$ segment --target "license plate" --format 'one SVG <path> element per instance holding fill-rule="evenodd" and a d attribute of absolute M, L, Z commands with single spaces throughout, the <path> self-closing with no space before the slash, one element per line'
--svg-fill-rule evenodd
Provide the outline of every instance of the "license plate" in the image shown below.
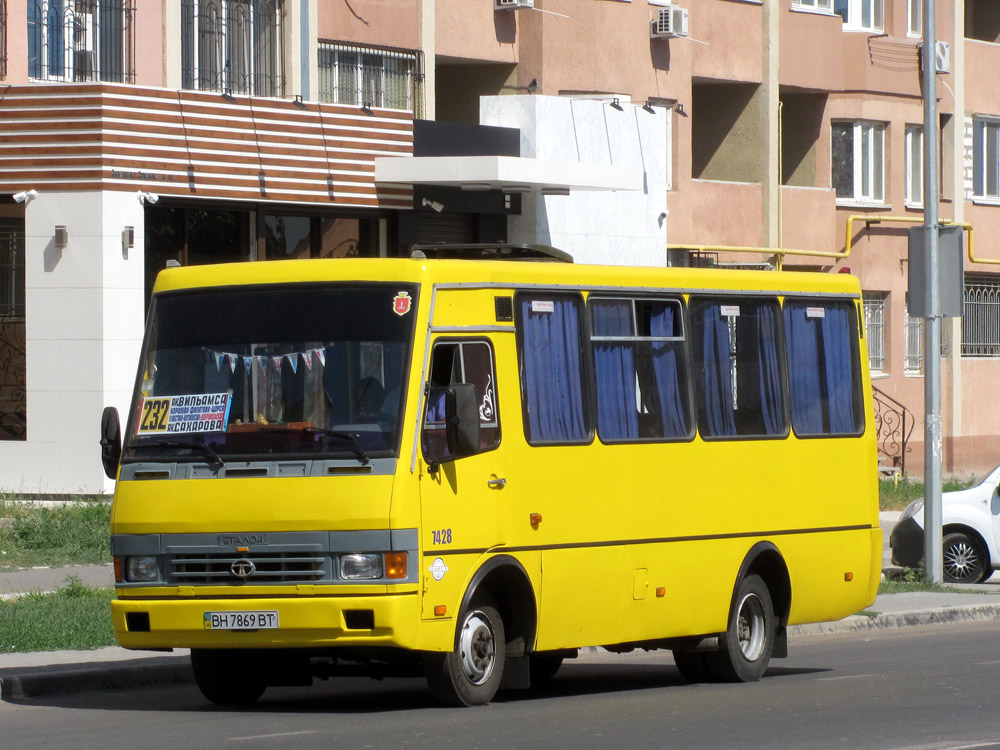
<path fill-rule="evenodd" d="M 279 616 L 278 611 L 218 611 L 204 613 L 204 629 L 239 630 L 277 629 L 279 625 Z"/>

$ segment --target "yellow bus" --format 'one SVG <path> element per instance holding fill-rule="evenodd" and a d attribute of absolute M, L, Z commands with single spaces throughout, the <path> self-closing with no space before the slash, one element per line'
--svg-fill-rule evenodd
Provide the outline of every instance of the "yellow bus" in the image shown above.
<path fill-rule="evenodd" d="M 547 680 L 583 647 L 669 649 L 686 680 L 757 681 L 773 657 L 786 656 L 789 625 L 840 619 L 873 603 L 880 575 L 876 450 L 859 283 L 851 275 L 682 268 L 597 267 L 573 264 L 564 252 L 537 246 L 417 248 L 410 258 L 303 260 L 165 269 L 156 280 L 131 410 L 123 422 L 111 406 L 102 417 L 102 456 L 108 475 L 117 478 L 111 527 L 116 580 L 112 617 L 117 641 L 128 649 L 190 648 L 195 680 L 207 700 L 224 704 L 251 704 L 271 685 L 298 685 L 341 674 L 424 675 L 435 697 L 456 706 L 489 703 L 499 688 L 525 688 Z"/>

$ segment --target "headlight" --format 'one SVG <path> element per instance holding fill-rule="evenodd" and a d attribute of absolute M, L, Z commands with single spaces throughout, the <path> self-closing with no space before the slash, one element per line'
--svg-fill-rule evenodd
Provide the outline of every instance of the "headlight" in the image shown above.
<path fill-rule="evenodd" d="M 924 502 L 922 498 L 910 503 L 903 512 L 900 518 L 900 522 L 904 521 L 912 517 L 921 511 Z"/>
<path fill-rule="evenodd" d="M 383 574 L 382 554 L 365 554 L 355 553 L 340 556 L 340 574 L 342 579 L 347 580 L 372 579 L 382 578 Z"/>
<path fill-rule="evenodd" d="M 126 558 L 126 580 L 130 582 L 148 582 L 157 581 L 159 577 L 158 559 L 154 556 L 135 556 Z"/>

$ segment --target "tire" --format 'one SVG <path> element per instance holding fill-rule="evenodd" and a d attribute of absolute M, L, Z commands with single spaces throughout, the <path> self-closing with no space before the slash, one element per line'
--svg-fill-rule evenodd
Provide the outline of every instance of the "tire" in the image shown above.
<path fill-rule="evenodd" d="M 471 606 L 459 619 L 458 646 L 453 652 L 428 654 L 424 661 L 426 678 L 432 694 L 440 701 L 448 705 L 465 706 L 483 705 L 490 702 L 500 688 L 505 661 L 505 632 L 501 617 L 493 606 L 485 603 Z"/>
<path fill-rule="evenodd" d="M 675 664 L 683 679 L 689 683 L 700 683 L 710 681 L 712 677 L 707 660 L 708 653 L 704 652 L 682 651 L 672 651 Z"/>
<path fill-rule="evenodd" d="M 764 580 L 756 575 L 748 575 L 739 583 L 727 629 L 720 637 L 721 650 L 706 655 L 709 668 L 715 678 L 722 681 L 737 682 L 758 681 L 765 673 L 774 647 L 776 626 L 771 597 Z"/>
<path fill-rule="evenodd" d="M 553 678 L 560 668 L 563 662 L 563 657 L 558 655 L 553 655 L 542 652 L 540 653 L 532 653 L 529 657 L 529 664 L 530 684 L 532 688 L 542 686 L 547 683 Z"/>
<path fill-rule="evenodd" d="M 196 683 L 205 698 L 216 704 L 231 706 L 244 706 L 252 704 L 263 694 L 267 687 L 266 683 L 254 675 L 251 665 L 253 661 L 245 652 L 236 650 L 191 649 L 192 667 Z"/>
<path fill-rule="evenodd" d="M 943 578 L 945 582 L 956 583 L 980 583 L 987 573 L 986 554 L 979 542 L 969 535 L 959 532 L 947 534 L 943 540 Z"/>

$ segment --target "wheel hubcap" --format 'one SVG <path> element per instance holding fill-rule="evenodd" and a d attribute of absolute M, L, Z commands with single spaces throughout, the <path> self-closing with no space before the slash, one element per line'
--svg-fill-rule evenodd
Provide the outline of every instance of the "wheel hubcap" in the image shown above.
<path fill-rule="evenodd" d="M 953 579 L 963 580 L 972 577 L 979 567 L 979 560 L 975 548 L 964 542 L 947 547 L 944 557 L 944 568 Z"/>
<path fill-rule="evenodd" d="M 481 684 L 489 678 L 495 665 L 495 641 L 489 621 L 482 612 L 474 611 L 469 616 L 464 624 L 459 644 L 464 675 L 474 684 Z"/>
<path fill-rule="evenodd" d="M 763 652 L 765 641 L 765 625 L 764 608 L 759 598 L 754 594 L 749 594 L 742 599 L 738 612 L 737 633 L 740 650 L 744 658 L 751 662 L 757 660 Z"/>

